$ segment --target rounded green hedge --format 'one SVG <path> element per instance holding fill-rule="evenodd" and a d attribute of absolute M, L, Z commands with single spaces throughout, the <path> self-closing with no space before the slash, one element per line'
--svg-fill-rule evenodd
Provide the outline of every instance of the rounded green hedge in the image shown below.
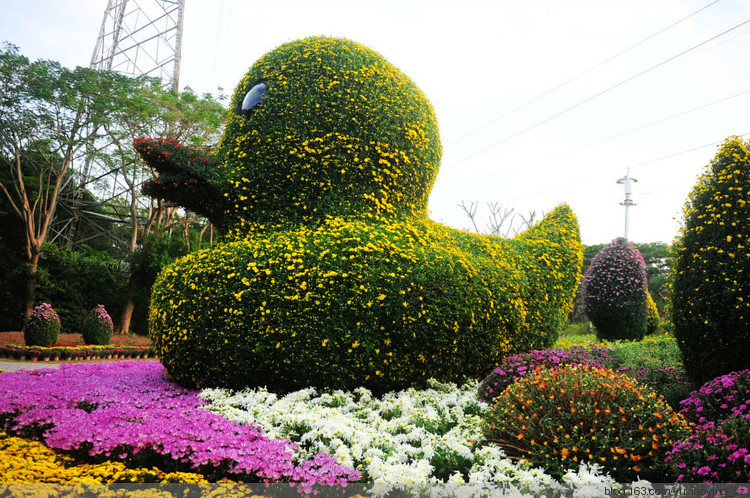
<path fill-rule="evenodd" d="M 644 259 L 639 251 L 626 238 L 617 238 L 600 250 L 593 259 L 584 277 L 581 291 L 585 312 L 596 329 L 598 338 L 608 340 L 642 340 L 646 333 L 648 312 L 647 303 L 648 290 Z"/>
<path fill-rule="evenodd" d="M 237 88 L 218 153 L 218 177 L 224 178 L 225 214 L 219 223 L 227 233 L 223 243 L 180 259 L 162 271 L 153 288 L 149 323 L 155 347 L 171 379 L 183 385 L 241 387 L 252 385 L 285 391 L 308 386 L 336 388 L 367 387 L 377 392 L 424 384 L 429 377 L 452 382 L 465 375 L 479 377 L 505 356 L 553 345 L 569 313 L 582 263 L 582 250 L 576 218 L 567 206 L 558 207 L 533 228 L 512 240 L 469 234 L 437 224 L 427 218 L 427 201 L 439 164 L 441 150 L 435 117 L 430 104 L 410 79 L 372 50 L 345 39 L 310 38 L 285 44 L 258 60 Z M 150 156 L 166 152 L 149 141 Z"/>
<path fill-rule="evenodd" d="M 750 143 L 732 136 L 725 142 L 692 191 L 685 206 L 682 232 L 673 246 L 672 296 L 672 318 L 675 336 L 681 349 L 686 372 L 699 385 L 721 375 L 749 368 L 750 342 L 750 223 Z"/>

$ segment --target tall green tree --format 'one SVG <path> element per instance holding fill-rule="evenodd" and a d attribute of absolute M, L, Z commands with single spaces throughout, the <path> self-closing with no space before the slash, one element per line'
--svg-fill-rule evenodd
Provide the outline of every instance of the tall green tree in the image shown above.
<path fill-rule="evenodd" d="M 167 136 L 201 147 L 208 147 L 217 142 L 221 133 L 225 109 L 218 99 L 209 94 L 198 96 L 188 88 L 180 94 L 164 89 L 159 80 L 147 77 L 133 78 L 111 72 L 80 68 L 70 70 L 53 61 L 31 61 L 20 54 L 17 47 L 7 44 L 0 51 L 0 169 L 0 216 L 14 216 L 22 233 L 25 266 L 24 307 L 27 316 L 32 311 L 42 244 L 50 238 L 54 220 L 63 214 L 59 208 L 62 194 L 90 196 L 87 190 L 91 178 L 106 177 L 106 173 L 116 171 L 119 179 L 127 184 L 127 199 L 105 200 L 100 202 L 118 202 L 129 211 L 129 228 L 119 234 L 128 236 L 114 245 L 131 254 L 136 250 L 139 236 L 159 224 L 163 214 L 168 211 L 167 225 L 179 217 L 184 234 L 190 233 L 188 220 L 197 218 L 174 213 L 176 209 L 162 205 L 155 207 L 151 200 L 143 201 L 140 183 L 155 174 L 137 158 L 132 147 L 133 140 L 140 136 Z M 121 329 L 127 331 L 128 323 L 121 323 Z M 73 235 L 81 236 L 82 232 L 76 230 Z"/>
<path fill-rule="evenodd" d="M 164 136 L 186 142 L 198 148 L 208 148 L 217 142 L 223 129 L 223 120 L 226 110 L 218 99 L 209 94 L 198 96 L 189 87 L 178 94 L 172 91 L 160 90 L 134 100 L 128 108 L 119 109 L 116 114 L 119 118 L 103 128 L 111 141 L 112 157 L 119 161 L 119 169 L 128 188 L 130 220 L 130 235 L 128 251 L 132 256 L 138 248 L 139 236 L 150 233 L 155 221 L 159 226 L 164 206 L 161 202 L 155 210 L 152 202 L 145 226 L 140 223 L 138 203 L 142 179 L 156 175 L 135 154 L 132 142 L 139 135 Z M 128 333 L 136 304 L 136 300 L 144 285 L 150 286 L 152 280 L 142 278 L 143 272 L 133 265 L 127 292 L 117 328 L 118 333 Z M 197 217 L 188 215 L 181 222 L 187 248 L 190 248 L 189 228 L 191 223 L 198 221 Z M 176 208 L 172 208 L 172 212 L 168 219 L 172 222 Z"/>
<path fill-rule="evenodd" d="M 27 268 L 25 288 L 25 315 L 29 316 L 34 306 L 34 292 L 41 248 L 48 236 L 51 222 L 54 216 L 60 192 L 74 160 L 90 137 L 88 123 L 104 115 L 107 99 L 98 95 L 103 90 L 96 72 L 83 69 L 71 71 L 52 61 L 31 61 L 18 53 L 17 47 L 6 44 L 0 54 L 0 155 L 8 169 L 10 180 L 0 182 L 0 187 L 12 210 L 23 222 Z M 26 180 L 27 174 L 36 179 L 33 188 Z"/>

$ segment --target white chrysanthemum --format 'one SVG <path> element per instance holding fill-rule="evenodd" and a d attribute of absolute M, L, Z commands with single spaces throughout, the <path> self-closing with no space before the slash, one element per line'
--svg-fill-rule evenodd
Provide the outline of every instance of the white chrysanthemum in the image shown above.
<path fill-rule="evenodd" d="M 501 448 L 486 442 L 481 432 L 481 413 L 488 408 L 476 400 L 476 382 L 459 386 L 430 381 L 426 390 L 409 389 L 385 394 L 379 400 L 363 387 L 350 392 L 339 391 L 319 394 L 313 388 L 297 391 L 281 397 L 262 389 L 250 389 L 238 392 L 219 389 L 205 389 L 200 396 L 210 404 L 207 408 L 228 419 L 245 424 L 257 424 L 271 437 L 291 439 L 300 446 L 298 459 L 307 459 L 320 452 L 331 454 L 342 464 L 356 468 L 363 473 L 363 480 L 377 484 L 377 489 L 370 492 L 376 496 L 411 483 L 421 484 L 466 483 L 467 489 L 477 490 L 485 486 L 502 486 L 517 492 L 519 496 L 563 487 L 541 469 L 518 463 L 506 458 Z M 611 485 L 613 480 L 595 465 L 582 465 L 578 472 L 568 472 L 563 479 L 565 484 L 586 493 L 586 486 Z"/>

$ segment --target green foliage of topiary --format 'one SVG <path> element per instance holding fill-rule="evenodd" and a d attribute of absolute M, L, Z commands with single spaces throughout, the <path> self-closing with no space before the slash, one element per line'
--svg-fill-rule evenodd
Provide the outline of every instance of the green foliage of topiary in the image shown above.
<path fill-rule="evenodd" d="M 671 449 L 673 442 L 686 437 L 689 432 L 688 424 L 682 415 L 676 413 L 652 390 L 626 375 L 584 365 L 539 369 L 535 374 L 519 378 L 497 397 L 484 416 L 483 431 L 488 439 L 501 446 L 509 457 L 522 459 L 542 467 L 552 475 L 559 478 L 570 470 L 578 470 L 581 460 L 599 464 L 618 482 L 631 482 L 640 478 L 657 482 L 672 482 L 675 478 L 664 461 L 665 453 Z"/>
<path fill-rule="evenodd" d="M 742 141 L 738 136 L 727 139 L 690 194 L 684 210 L 684 227 L 673 247 L 672 298 L 672 318 L 674 333 L 682 352 L 685 369 L 698 385 L 721 375 L 749 368 L 750 317 L 750 222 L 750 142 Z"/>
<path fill-rule="evenodd" d="M 661 327 L 661 320 L 656 303 L 651 295 L 650 291 L 647 295 L 646 304 L 647 308 L 646 331 L 646 335 L 650 335 L 656 333 Z"/>
<path fill-rule="evenodd" d="M 555 282 L 567 284 L 569 304 L 575 279 L 551 278 L 565 272 L 566 265 L 576 265 L 574 240 L 541 258 L 519 240 L 460 237 L 449 228 L 424 220 L 419 223 L 391 223 L 333 218 L 323 226 L 263 233 L 186 256 L 165 270 L 154 285 L 151 316 L 154 344 L 172 378 L 183 384 L 241 386 L 251 383 L 288 390 L 310 385 L 345 388 L 362 385 L 379 392 L 423 383 L 429 378 L 455 381 L 466 375 L 479 377 L 505 356 L 552 345 L 567 314 L 565 294 L 554 288 Z M 536 228 L 540 238 L 575 223 L 568 208 L 559 208 Z M 524 279 L 521 270 L 533 257 L 541 262 L 537 280 Z M 523 296 L 547 295 L 547 301 L 523 300 Z"/>
<path fill-rule="evenodd" d="M 160 185 L 161 196 L 180 199 L 170 188 L 200 189 L 195 185 L 201 177 L 220 193 L 221 212 L 204 209 L 205 202 L 191 202 L 227 233 L 223 243 L 186 256 L 164 269 L 153 288 L 149 319 L 154 345 L 171 378 L 183 385 L 241 387 L 252 385 L 287 390 L 309 386 L 337 388 L 367 387 L 377 392 L 424 384 L 430 376 L 443 381 L 483 375 L 506 355 L 552 346 L 566 320 L 580 271 L 582 251 L 576 217 L 566 205 L 557 208 L 535 226 L 512 240 L 466 233 L 433 222 L 427 218 L 427 201 L 442 153 L 432 106 L 411 80 L 373 51 L 351 41 L 328 38 L 310 38 L 283 45 L 260 59 L 237 87 L 217 156 L 217 171 L 205 176 L 206 165 L 164 163 L 162 152 L 176 156 L 176 146 L 141 139 L 135 146 L 155 168 L 164 170 L 169 181 Z"/>
<path fill-rule="evenodd" d="M 584 277 L 581 291 L 585 310 L 597 331 L 597 338 L 607 340 L 641 340 L 646 333 L 647 317 L 647 284 L 644 261 L 638 250 L 625 238 L 617 238 L 599 252 L 593 259 Z"/>
<path fill-rule="evenodd" d="M 48 302 L 35 307 L 32 313 L 25 322 L 23 330 L 25 344 L 29 346 L 48 346 L 56 344 L 60 332 L 61 324 L 59 316 Z"/>
<path fill-rule="evenodd" d="M 103 305 L 99 305 L 87 314 L 83 321 L 81 330 L 83 338 L 85 344 L 101 345 L 105 345 L 109 344 L 113 331 L 113 321 Z"/>

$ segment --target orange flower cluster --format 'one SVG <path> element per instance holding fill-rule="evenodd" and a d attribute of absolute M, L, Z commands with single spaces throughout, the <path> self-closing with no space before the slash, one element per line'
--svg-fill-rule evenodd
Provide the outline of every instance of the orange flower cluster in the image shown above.
<path fill-rule="evenodd" d="M 670 482 L 674 480 L 663 460 L 674 441 L 684 438 L 688 433 L 688 424 L 682 415 L 676 413 L 654 391 L 623 374 L 619 374 L 607 369 L 581 365 L 539 369 L 534 375 L 520 378 L 497 397 L 484 417 L 484 433 L 488 438 L 501 446 L 510 457 L 530 462 L 542 466 L 554 476 L 560 477 L 569 470 L 576 470 L 582 460 L 600 464 L 619 482 L 632 482 L 639 477 L 657 482 Z"/>

